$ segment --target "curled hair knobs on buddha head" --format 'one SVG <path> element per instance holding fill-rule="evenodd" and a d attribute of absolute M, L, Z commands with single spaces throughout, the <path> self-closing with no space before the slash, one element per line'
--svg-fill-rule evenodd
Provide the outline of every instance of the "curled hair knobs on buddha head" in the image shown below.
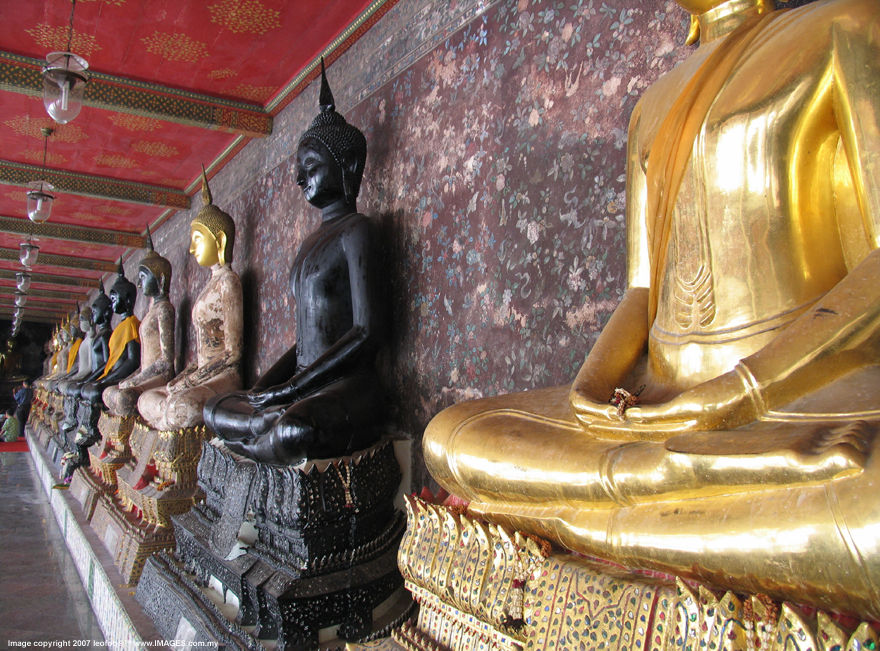
<path fill-rule="evenodd" d="M 336 112 L 334 99 L 327 80 L 323 57 L 321 57 L 321 68 L 320 111 L 309 128 L 301 135 L 299 142 L 300 147 L 307 140 L 312 139 L 320 143 L 327 149 L 342 172 L 343 185 L 347 202 L 352 202 L 357 198 L 364 170 L 367 146 L 365 137 L 361 131 L 348 123 L 342 115 Z"/>
<path fill-rule="evenodd" d="M 160 292 L 159 297 L 167 297 L 172 273 L 171 264 L 167 259 L 161 256 L 155 251 L 149 227 L 147 225 L 146 236 L 147 252 L 139 263 L 139 268 L 144 268 L 148 270 L 158 282 Z"/>
<path fill-rule="evenodd" d="M 191 226 L 197 224 L 208 230 L 218 242 L 221 232 L 225 237 L 225 244 L 222 251 L 218 246 L 218 257 L 221 265 L 231 263 L 235 237 L 235 223 L 231 216 L 214 205 L 205 170 L 203 165 L 202 182 L 202 196 L 203 206 L 191 222 Z"/>
<path fill-rule="evenodd" d="M 117 278 L 111 287 L 111 292 L 115 292 L 120 299 L 126 303 L 133 305 L 136 294 L 136 286 L 125 277 L 125 273 L 121 256 L 118 263 Z"/>

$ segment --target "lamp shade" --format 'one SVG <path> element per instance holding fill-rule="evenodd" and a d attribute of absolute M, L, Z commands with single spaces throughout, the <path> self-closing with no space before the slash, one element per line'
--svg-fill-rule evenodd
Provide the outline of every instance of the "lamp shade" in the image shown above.
<path fill-rule="evenodd" d="M 26 304 L 27 298 L 27 294 L 23 292 L 16 291 L 14 301 L 16 307 L 22 307 Z"/>
<path fill-rule="evenodd" d="M 42 223 L 48 220 L 51 214 L 52 206 L 55 196 L 50 192 L 55 189 L 52 185 L 45 181 L 32 181 L 28 183 L 29 189 L 27 193 L 27 213 L 30 220 L 36 223 Z"/>
<path fill-rule="evenodd" d="M 70 52 L 52 52 L 47 55 L 47 64 L 42 68 L 43 84 L 43 100 L 45 108 L 54 121 L 60 124 L 66 124 L 75 118 L 81 110 L 84 90 L 88 79 L 88 63 L 81 57 Z"/>
<path fill-rule="evenodd" d="M 18 272 L 15 274 L 16 278 L 16 285 L 18 290 L 22 292 L 27 292 L 30 286 L 31 282 L 31 275 L 26 272 Z"/>
<path fill-rule="evenodd" d="M 22 242 L 20 245 L 20 261 L 22 265 L 29 269 L 36 264 L 38 257 L 40 247 L 30 242 Z"/>

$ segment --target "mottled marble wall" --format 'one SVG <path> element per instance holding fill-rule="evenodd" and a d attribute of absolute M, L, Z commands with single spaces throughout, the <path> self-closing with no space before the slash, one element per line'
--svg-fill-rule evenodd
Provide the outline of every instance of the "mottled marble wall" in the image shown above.
<path fill-rule="evenodd" d="M 386 244 L 385 271 L 394 312 L 390 343 L 380 362 L 391 396 L 390 429 L 417 440 L 432 414 L 461 399 L 569 382 L 618 301 L 625 284 L 624 180 L 627 120 L 639 95 L 658 77 L 686 56 L 687 15 L 672 0 L 403 0 L 327 71 L 340 112 L 366 133 L 370 150 L 359 207 L 378 221 Z M 306 204 L 294 182 L 292 157 L 297 138 L 318 111 L 316 83 L 278 116 L 272 137 L 249 144 L 213 181 L 214 202 L 232 214 L 239 226 L 233 267 L 242 275 L 246 298 L 246 377 L 250 382 L 296 340 L 287 273 L 298 244 L 318 223 L 318 212 Z M 171 259 L 175 270 L 172 295 L 180 313 L 181 364 L 194 353 L 186 335 L 191 305 L 209 275 L 186 254 L 190 213 L 179 213 L 155 234 L 157 250 Z M 417 462 L 415 484 L 426 480 Z"/>

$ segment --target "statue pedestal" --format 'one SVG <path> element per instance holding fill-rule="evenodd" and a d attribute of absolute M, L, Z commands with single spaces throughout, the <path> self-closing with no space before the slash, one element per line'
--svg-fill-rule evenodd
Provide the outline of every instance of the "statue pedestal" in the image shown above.
<path fill-rule="evenodd" d="M 187 514 L 173 518 L 177 544 L 175 559 L 163 554 L 148 561 L 136 595 L 163 634 L 173 639 L 182 628 L 196 633 L 192 639 L 240 648 L 254 647 L 257 639 L 273 639 L 278 649 L 316 648 L 320 639 L 364 639 L 380 635 L 406 612 L 412 603 L 400 589 L 402 581 L 396 566 L 396 549 L 403 530 L 403 515 L 392 505 L 401 477 L 391 442 L 386 441 L 353 456 L 294 467 L 277 467 L 259 463 L 231 454 L 220 444 L 205 444 L 199 468 L 199 482 L 207 499 Z"/>
<path fill-rule="evenodd" d="M 399 565 L 409 590 L 420 606 L 418 616 L 394 631 L 393 638 L 406 648 L 423 650 L 476 648 L 499 651 L 590 648 L 663 650 L 668 649 L 767 650 L 877 648 L 878 636 L 870 624 L 774 601 L 766 596 L 715 592 L 699 584 L 656 573 L 631 571 L 616 565 L 563 552 L 553 552 L 549 543 L 461 515 L 459 510 L 407 498 L 407 529 L 399 550 Z"/>
<path fill-rule="evenodd" d="M 89 464 L 77 469 L 71 482 L 71 494 L 80 503 L 87 521 L 92 520 L 99 499 L 104 496 L 111 498 L 117 487 L 116 471 L 132 458 L 128 442 L 136 417 L 132 416 L 124 417 L 111 415 L 104 409 L 98 419 L 98 428 L 102 437 L 100 441 L 88 449 Z"/>
<path fill-rule="evenodd" d="M 103 410 L 98 419 L 98 428 L 102 437 L 100 443 L 89 448 L 90 467 L 96 477 L 100 477 L 104 485 L 115 491 L 117 484 L 117 471 L 127 463 L 132 457 L 129 440 L 137 416 L 119 416 L 113 415 Z"/>
<path fill-rule="evenodd" d="M 37 385 L 34 390 L 34 397 L 32 404 L 27 426 L 40 444 L 45 449 L 48 445 L 51 438 L 52 434 L 47 425 L 47 414 L 48 410 L 47 395 L 47 390 Z"/>
<path fill-rule="evenodd" d="M 126 581 L 133 585 L 137 583 L 147 557 L 159 551 L 174 548 L 174 532 L 171 526 L 171 516 L 185 512 L 204 497 L 196 482 L 196 469 L 205 430 L 203 426 L 172 431 L 159 431 L 151 428 L 138 419 L 134 422 L 128 442 L 129 453 L 120 452 L 119 456 L 127 456 L 125 463 L 114 469 L 116 481 L 116 491 L 104 491 L 99 497 L 92 523 L 92 527 L 114 557 L 114 561 Z"/>

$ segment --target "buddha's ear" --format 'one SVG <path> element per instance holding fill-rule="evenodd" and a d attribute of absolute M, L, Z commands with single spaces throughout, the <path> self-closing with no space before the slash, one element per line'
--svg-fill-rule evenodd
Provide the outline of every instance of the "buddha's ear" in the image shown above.
<path fill-rule="evenodd" d="M 357 192 L 355 179 L 359 177 L 358 162 L 357 157 L 348 152 L 343 154 L 341 166 L 343 186 L 344 193 L 347 201 L 352 202 L 356 200 Z"/>
<path fill-rule="evenodd" d="M 700 37 L 700 29 L 699 20 L 696 15 L 691 15 L 690 20 L 689 31 L 684 45 L 692 45 L 698 42 Z"/>
<path fill-rule="evenodd" d="M 226 233 L 221 231 L 217 235 L 215 239 L 217 247 L 218 261 L 221 266 L 225 264 L 225 258 L 227 239 Z"/>

